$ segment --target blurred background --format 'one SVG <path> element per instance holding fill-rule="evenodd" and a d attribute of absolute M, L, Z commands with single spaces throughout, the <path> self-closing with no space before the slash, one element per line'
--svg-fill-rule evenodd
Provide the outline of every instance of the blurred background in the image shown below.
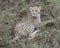
<path fill-rule="evenodd" d="M 60 48 L 60 0 L 0 0 L 0 48 Z M 26 15 L 27 11 L 27 9 L 31 6 L 41 6 L 42 10 L 41 8 L 41 21 L 43 22 L 48 21 L 53 19 L 54 20 L 56 21 L 54 22 L 48 22 L 46 25 L 42 24 L 40 26 L 40 31 L 38 36 L 34 39 L 32 40 L 34 41 L 29 41 L 31 42 L 27 41 L 27 38 L 22 38 L 24 39 L 19 40 L 16 42 L 11 44 L 8 42 L 10 38 L 10 36 L 14 36 L 13 32 L 14 26 L 17 22 L 19 22 L 22 18 L 23 17 Z"/>

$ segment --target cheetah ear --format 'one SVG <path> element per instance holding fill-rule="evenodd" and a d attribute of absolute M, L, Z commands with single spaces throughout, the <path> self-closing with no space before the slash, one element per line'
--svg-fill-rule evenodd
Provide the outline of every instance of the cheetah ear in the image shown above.
<path fill-rule="evenodd" d="M 32 7 L 29 7 L 30 10 Z"/>
<path fill-rule="evenodd" d="M 41 6 L 39 8 L 41 11 Z"/>

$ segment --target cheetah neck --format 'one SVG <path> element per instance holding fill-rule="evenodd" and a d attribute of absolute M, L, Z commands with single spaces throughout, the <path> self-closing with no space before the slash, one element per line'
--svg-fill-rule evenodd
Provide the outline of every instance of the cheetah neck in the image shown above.
<path fill-rule="evenodd" d="M 41 22 L 41 15 L 37 17 L 38 21 Z"/>
<path fill-rule="evenodd" d="M 24 17 L 23 16 L 22 22 L 29 22 L 29 21 L 34 23 L 35 22 L 39 22 L 40 24 L 41 20 L 40 16 L 36 17 L 31 16 L 31 14 L 29 14 L 27 15 Z"/>
<path fill-rule="evenodd" d="M 33 15 L 29 15 L 28 18 L 31 22 L 35 22 L 33 21 L 38 22 L 40 23 L 41 21 L 40 14 L 36 17 L 31 16 Z"/>

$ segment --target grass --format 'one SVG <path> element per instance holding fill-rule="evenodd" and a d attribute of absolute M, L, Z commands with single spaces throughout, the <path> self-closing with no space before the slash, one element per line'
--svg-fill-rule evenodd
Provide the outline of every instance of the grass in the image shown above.
<path fill-rule="evenodd" d="M 28 3 L 28 5 L 25 1 L 24 3 L 24 0 L 23 1 L 21 0 L 16 0 L 18 1 L 14 1 L 7 3 L 2 7 L 0 7 L 0 48 L 60 48 L 60 9 L 59 4 L 60 6 L 60 0 L 47 0 L 52 2 L 48 5 L 47 5 L 43 3 L 47 3 L 45 2 L 40 0 L 35 2 L 36 3 Z M 54 24 L 53 25 L 50 23 L 49 23 L 45 25 L 44 24 L 40 25 L 40 32 L 38 36 L 32 41 L 31 42 L 27 41 L 27 38 L 22 38 L 24 39 L 19 40 L 15 43 L 11 44 L 9 44 L 8 39 L 11 38 L 9 37 L 13 35 L 13 27 L 17 22 L 21 20 L 21 18 L 25 15 L 26 11 L 29 6 L 35 6 L 34 5 L 43 7 L 42 8 L 42 15 L 41 13 L 42 18 L 41 16 L 42 22 L 45 21 L 51 20 L 52 18 L 56 21 L 52 23 Z M 50 8 L 52 13 L 49 12 L 49 10 Z M 51 5 L 53 5 L 53 9 L 52 6 Z M 3 4 L 5 1 L 2 3 Z M 56 9 L 56 13 L 55 11 Z M 57 6 L 54 6 L 55 5 Z M 57 8 L 54 8 L 55 7 Z"/>

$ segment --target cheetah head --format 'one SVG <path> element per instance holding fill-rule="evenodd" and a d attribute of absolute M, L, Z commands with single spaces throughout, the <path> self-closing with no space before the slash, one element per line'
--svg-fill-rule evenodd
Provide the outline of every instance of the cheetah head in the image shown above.
<path fill-rule="evenodd" d="M 36 17 L 40 16 L 40 11 L 41 13 L 40 9 L 41 11 L 41 7 L 33 6 L 35 7 L 30 7 L 29 10 L 30 8 L 30 12 L 31 16 Z"/>

